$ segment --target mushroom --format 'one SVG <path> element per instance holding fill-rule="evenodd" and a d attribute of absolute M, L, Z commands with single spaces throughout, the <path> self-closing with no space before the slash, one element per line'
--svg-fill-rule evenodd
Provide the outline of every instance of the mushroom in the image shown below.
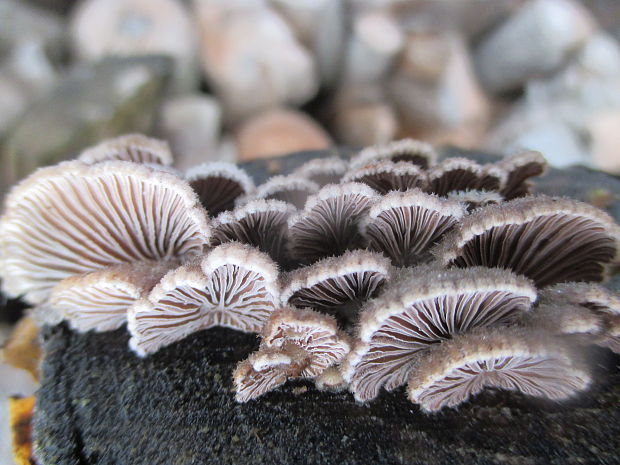
<path fill-rule="evenodd" d="M 361 239 L 358 229 L 358 222 L 367 209 L 380 196 L 374 190 L 364 184 L 358 183 L 347 183 L 336 185 L 328 185 L 324 187 L 316 194 L 309 198 L 303 211 L 291 216 L 288 221 L 290 255 L 302 262 L 309 263 L 325 257 L 342 254 L 346 251 L 356 248 L 360 245 Z"/>
<path fill-rule="evenodd" d="M 105 140 L 98 144 L 85 150 L 79 155 L 78 160 L 90 164 L 113 160 L 139 163 L 156 164 L 167 166 L 172 165 L 173 159 L 168 143 L 162 140 L 147 137 L 140 134 L 129 134 Z"/>
<path fill-rule="evenodd" d="M 382 160 L 374 163 L 370 163 L 350 172 L 343 177 L 342 182 L 360 182 L 369 186 L 381 194 L 385 194 L 391 191 L 404 191 L 414 188 L 426 188 L 427 182 L 427 177 L 425 171 L 417 165 L 407 162 L 394 162 L 387 160 Z"/>
<path fill-rule="evenodd" d="M 121 265 L 82 275 L 66 278 L 53 288 L 50 298 L 50 304 L 54 311 L 58 311 L 62 318 L 67 320 L 72 328 L 82 332 L 93 330 L 98 332 L 115 330 L 127 322 L 127 309 L 137 300 L 145 296 L 159 281 L 169 269 L 171 264 L 159 264 L 155 262 L 145 262 L 131 265 Z"/>
<path fill-rule="evenodd" d="M 536 292 L 530 281 L 501 269 L 474 268 L 463 270 L 443 270 L 429 265 L 402 272 L 400 280 L 393 283 L 376 299 L 369 301 L 362 309 L 356 342 L 343 366 L 343 375 L 358 401 L 367 401 L 376 397 L 381 387 L 392 390 L 404 384 L 411 372 L 418 356 L 435 344 L 477 327 L 511 323 L 528 311 L 536 297 Z"/>
<path fill-rule="evenodd" d="M 338 157 L 330 157 L 328 158 L 317 158 L 310 160 L 299 167 L 292 172 L 292 176 L 308 179 L 316 183 L 320 186 L 334 183 L 338 183 L 346 171 L 349 163 Z"/>
<path fill-rule="evenodd" d="M 220 213 L 234 208 L 236 199 L 249 193 L 254 190 L 255 186 L 253 181 L 245 171 L 233 164 L 224 162 L 209 162 L 195 167 L 191 169 L 186 173 L 185 178 L 192 188 L 197 194 L 203 206 L 208 212 L 210 216 L 214 217 Z"/>
<path fill-rule="evenodd" d="M 336 321 L 332 317 L 309 310 L 299 310 L 285 307 L 273 312 L 262 332 L 262 341 L 258 352 L 251 355 L 249 359 L 239 364 L 233 375 L 237 393 L 237 402 L 245 402 L 257 397 L 282 384 L 282 377 L 315 379 L 329 368 L 339 364 L 349 351 L 348 337 L 337 329 Z"/>
<path fill-rule="evenodd" d="M 152 260 L 163 261 L 194 256 L 201 253 L 209 241 L 210 231 L 205 212 L 191 188 L 184 181 L 173 175 L 150 166 L 120 161 L 110 161 L 89 165 L 77 160 L 38 170 L 14 188 L 6 200 L 5 212 L 0 221 L 0 272 L 5 292 L 14 296 L 23 295 L 26 301 L 35 304 L 42 303 L 56 284 L 68 277 L 100 270 L 114 265 Z"/>
<path fill-rule="evenodd" d="M 566 348 L 555 341 L 549 339 L 548 334 L 509 330 L 486 329 L 456 337 L 433 348 L 428 355 L 422 356 L 409 379 L 408 396 L 411 401 L 418 404 L 426 412 L 434 412 L 446 407 L 455 407 L 482 391 L 486 386 L 520 392 L 527 395 L 557 400 L 564 400 L 587 388 L 591 381 L 589 374 Z"/>
<path fill-rule="evenodd" d="M 491 267 L 508 268 L 533 280 L 537 286 L 542 287 L 561 282 L 576 281 L 600 281 L 606 278 L 610 270 L 620 259 L 620 228 L 608 214 L 587 204 L 572 200 L 540 196 L 513 200 L 502 204 L 481 208 L 463 219 L 460 225 L 447 236 L 436 253 L 444 265 L 463 267 L 481 265 Z"/>
<path fill-rule="evenodd" d="M 507 173 L 507 178 L 505 183 L 500 192 L 505 199 L 510 200 L 530 194 L 531 190 L 531 183 L 528 178 L 541 175 L 545 172 L 547 165 L 546 159 L 539 152 L 533 151 L 525 151 L 509 157 L 507 157 L 496 163 L 496 166 L 503 170 Z"/>
<path fill-rule="evenodd" d="M 268 254 L 275 260 L 282 263 L 286 261 L 286 234 L 288 218 L 296 211 L 292 205 L 286 202 L 278 200 L 270 200 L 256 199 L 236 208 L 230 212 L 222 212 L 212 223 L 213 234 L 212 243 L 217 245 L 232 241 L 236 241 L 257 247 L 262 251 Z"/>
<path fill-rule="evenodd" d="M 280 176 L 274 176 L 258 187 L 252 194 L 241 199 L 239 204 L 242 205 L 247 202 L 256 199 L 273 199 L 287 202 L 299 209 L 303 208 L 309 195 L 317 193 L 320 188 L 318 184 L 307 179 L 291 175 L 287 176 Z"/>
<path fill-rule="evenodd" d="M 382 287 L 388 281 L 391 267 L 388 259 L 378 254 L 360 250 L 346 252 L 342 256 L 326 258 L 306 267 L 301 268 L 291 272 L 284 277 L 285 284 L 281 292 L 281 300 L 284 305 L 290 305 L 300 308 L 310 308 L 320 311 L 327 311 L 348 321 L 352 321 L 364 301 L 376 296 Z"/>
<path fill-rule="evenodd" d="M 390 160 L 394 162 L 405 161 L 426 169 L 434 165 L 437 159 L 437 154 L 431 145 L 424 142 L 412 139 L 404 139 L 383 144 L 368 147 L 359 152 L 356 156 L 352 158 L 350 164 L 351 168 L 358 168 L 373 162 L 380 160 Z"/>
<path fill-rule="evenodd" d="M 360 222 L 360 230 L 369 247 L 373 250 L 382 252 L 392 260 L 392 264 L 396 266 L 411 266 L 431 259 L 430 250 L 466 213 L 463 204 L 424 193 L 418 189 L 405 192 L 393 192 L 386 195 L 371 206 Z"/>
<path fill-rule="evenodd" d="M 438 165 L 431 168 L 428 172 L 428 192 L 443 196 L 448 195 L 451 191 L 470 190 L 484 190 L 499 191 L 505 182 L 506 178 L 506 173 L 502 170 L 492 165 L 482 166 L 470 159 L 454 157 L 446 159 Z"/>
<path fill-rule="evenodd" d="M 217 247 L 198 262 L 182 266 L 166 274 L 145 299 L 138 301 L 128 310 L 128 327 L 131 335 L 130 346 L 138 355 L 143 356 L 154 352 L 197 331 L 217 326 L 222 326 L 246 332 L 259 332 L 274 309 L 278 300 L 277 281 L 277 268 L 274 262 L 266 255 L 251 247 L 236 243 L 229 243 Z"/>
<path fill-rule="evenodd" d="M 498 192 L 482 190 L 467 190 L 463 191 L 453 191 L 449 193 L 446 198 L 466 204 L 468 212 L 470 212 L 481 207 L 502 203 L 504 199 Z"/>

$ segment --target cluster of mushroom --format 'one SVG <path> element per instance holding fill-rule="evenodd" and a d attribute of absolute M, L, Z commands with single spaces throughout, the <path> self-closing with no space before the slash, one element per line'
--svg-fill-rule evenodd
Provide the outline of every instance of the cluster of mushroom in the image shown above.
<path fill-rule="evenodd" d="M 336 158 L 311 160 L 288 176 L 275 176 L 257 188 L 243 169 L 224 163 L 208 163 L 182 174 L 169 167 L 172 158 L 166 143 L 135 135 L 107 141 L 83 153 L 78 160 L 39 170 L 12 190 L 0 223 L 0 273 L 5 291 L 37 306 L 36 314 L 66 320 L 78 331 L 108 331 L 128 323 L 131 349 L 144 357 L 197 331 L 217 326 L 262 334 L 259 350 L 238 365 L 233 376 L 239 402 L 259 397 L 292 379 L 312 379 L 323 389 L 349 389 L 359 401 L 372 400 L 384 389 L 391 390 L 408 383 L 408 397 L 428 412 L 459 404 L 486 387 L 496 387 L 561 400 L 587 387 L 592 381 L 576 349 L 591 343 L 620 350 L 620 297 L 588 282 L 604 281 L 620 262 L 620 229 L 606 213 L 577 201 L 529 195 L 529 178 L 545 171 L 544 158 L 530 151 L 485 166 L 466 159 L 450 158 L 438 163 L 433 147 L 409 139 L 363 150 L 349 161 Z"/>

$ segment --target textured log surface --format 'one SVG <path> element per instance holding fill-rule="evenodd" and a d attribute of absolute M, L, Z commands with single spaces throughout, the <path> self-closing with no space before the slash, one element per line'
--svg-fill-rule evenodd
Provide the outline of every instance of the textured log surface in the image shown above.
<path fill-rule="evenodd" d="M 241 405 L 233 401 L 231 373 L 236 363 L 257 347 L 257 337 L 219 328 L 200 332 L 145 359 L 139 359 L 127 350 L 128 335 L 124 329 L 108 333 L 79 335 L 61 326 L 46 330 L 42 381 L 35 414 L 35 445 L 41 465 L 97 464 L 135 465 L 176 464 L 426 464 L 616 464 L 620 447 L 620 359 L 603 350 L 592 350 L 597 382 L 591 390 L 570 403 L 555 404 L 504 392 L 486 392 L 460 408 L 429 416 L 407 401 L 403 390 L 384 395 L 368 405 L 357 405 L 350 394 L 319 393 L 309 384 L 293 383 L 256 401 Z M 580 168 L 564 171 L 554 171 L 539 181 L 537 191 L 598 202 L 620 220 L 620 180 Z M 310 156 L 305 154 L 248 166 L 258 181 L 279 166 L 287 171 Z"/>

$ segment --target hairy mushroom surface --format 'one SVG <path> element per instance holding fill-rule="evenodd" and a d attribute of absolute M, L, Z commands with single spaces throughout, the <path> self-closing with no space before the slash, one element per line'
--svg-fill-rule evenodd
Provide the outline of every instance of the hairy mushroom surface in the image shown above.
<path fill-rule="evenodd" d="M 300 308 L 312 308 L 318 311 L 325 311 L 350 320 L 356 315 L 359 308 L 364 301 L 376 296 L 380 289 L 388 280 L 391 267 L 388 259 L 378 254 L 361 250 L 347 252 L 341 256 L 326 258 L 306 267 L 300 268 L 287 274 L 284 279 L 285 284 L 281 292 L 282 303 Z"/>
<path fill-rule="evenodd" d="M 542 287 L 562 282 L 577 281 L 603 281 L 620 259 L 620 227 L 604 212 L 587 204 L 572 200 L 540 196 L 513 200 L 499 205 L 494 205 L 479 209 L 470 215 L 463 218 L 462 222 L 448 235 L 438 249 L 437 254 L 443 264 L 460 267 L 480 266 L 508 268 L 533 280 L 537 286 Z"/>
<path fill-rule="evenodd" d="M 358 168 L 380 160 L 389 160 L 393 162 L 403 161 L 417 165 L 424 169 L 428 169 L 436 163 L 437 158 L 437 154 L 434 149 L 430 144 L 420 141 L 412 139 L 403 139 L 395 141 L 365 148 L 352 158 L 350 164 L 351 168 Z"/>
<path fill-rule="evenodd" d="M 111 161 L 90 165 L 76 161 L 38 170 L 13 189 L 6 199 L 5 212 L 0 221 L 0 274 L 5 292 L 14 296 L 23 295 L 26 301 L 37 304 L 43 302 L 57 283 L 68 277 L 100 270 L 114 265 L 144 261 L 163 261 L 201 254 L 209 240 L 210 230 L 204 209 L 200 206 L 197 196 L 185 182 L 172 174 L 144 165 L 119 161 Z"/>
<path fill-rule="evenodd" d="M 507 157 L 496 163 L 497 167 L 504 170 L 507 174 L 507 178 L 505 183 L 500 192 L 505 199 L 509 200 L 520 197 L 523 197 L 531 193 L 531 185 L 530 178 L 544 174 L 547 167 L 546 159 L 539 152 L 531 151 L 525 151 L 509 157 Z"/>
<path fill-rule="evenodd" d="M 464 203 L 467 207 L 467 210 L 470 212 L 478 208 L 491 205 L 495 205 L 503 202 L 503 197 L 498 192 L 482 190 L 466 190 L 464 191 L 453 191 L 447 194 L 448 199 Z"/>
<path fill-rule="evenodd" d="M 344 160 L 338 157 L 331 157 L 327 158 L 317 158 L 310 160 L 299 167 L 292 172 L 292 176 L 308 179 L 322 186 L 329 184 L 338 183 L 348 168 L 348 163 Z"/>
<path fill-rule="evenodd" d="M 130 346 L 140 357 L 152 353 L 197 331 L 217 326 L 222 326 L 246 332 L 259 332 L 275 308 L 278 298 L 276 265 L 268 256 L 251 247 L 236 243 L 222 245 L 214 249 L 198 263 L 182 266 L 168 273 L 145 299 L 140 300 L 128 310 L 128 327 L 131 334 Z"/>
<path fill-rule="evenodd" d="M 234 208 L 236 199 L 249 193 L 255 189 L 254 182 L 244 170 L 231 163 L 219 162 L 210 162 L 195 167 L 191 169 L 186 173 L 185 178 L 192 188 L 197 194 L 202 204 L 212 218 L 220 213 Z"/>
<path fill-rule="evenodd" d="M 77 160 L 90 164 L 113 160 L 120 161 L 126 161 L 138 163 L 157 164 L 168 166 L 172 165 L 173 159 L 168 143 L 162 140 L 147 137 L 140 134 L 130 134 L 105 140 L 98 144 L 85 150 L 79 156 Z"/>
<path fill-rule="evenodd" d="M 587 388 L 591 381 L 589 374 L 566 348 L 549 338 L 547 334 L 506 330 L 493 330 L 485 329 L 447 341 L 432 349 L 429 354 L 421 358 L 409 380 L 408 391 L 409 399 L 427 412 L 434 412 L 446 407 L 455 407 L 488 387 L 517 391 L 527 395 L 557 400 L 564 400 Z"/>
<path fill-rule="evenodd" d="M 288 202 L 298 209 L 303 208 L 309 196 L 316 193 L 321 188 L 318 184 L 305 178 L 291 175 L 287 176 L 278 175 L 280 176 L 273 176 L 264 183 L 258 186 L 252 194 L 241 199 L 239 204 L 242 205 L 247 202 L 256 199 L 273 199 Z"/>
<path fill-rule="evenodd" d="M 50 298 L 50 306 L 59 313 L 62 318 L 68 320 L 71 327 L 81 332 L 92 330 L 98 332 L 115 330 L 127 322 L 127 311 L 130 306 L 150 292 L 172 265 L 168 263 L 147 262 L 128 265 L 121 265 L 82 275 L 67 278 L 60 282 L 52 291 Z"/>
<path fill-rule="evenodd" d="M 421 168 L 414 164 L 406 162 L 394 162 L 387 160 L 382 160 L 377 162 L 368 164 L 349 172 L 342 178 L 342 182 L 360 182 L 369 186 L 381 194 L 385 194 L 391 191 L 404 191 L 415 188 L 426 188 L 427 184 L 427 179 L 426 172 Z"/>
<path fill-rule="evenodd" d="M 319 192 L 308 199 L 304 210 L 290 217 L 288 221 L 289 245 L 291 256 L 306 264 L 328 256 L 340 255 L 347 251 L 358 247 L 362 240 L 358 228 L 358 222 L 369 206 L 380 197 L 374 190 L 364 184 L 358 183 L 347 183 L 336 185 L 328 185 L 322 188 Z"/>
<path fill-rule="evenodd" d="M 451 191 L 474 190 L 482 190 L 499 191 L 506 179 L 506 173 L 502 170 L 492 165 L 482 166 L 470 159 L 454 157 L 446 159 L 442 162 L 428 171 L 428 192 L 441 196 L 447 196 Z"/>
<path fill-rule="evenodd" d="M 357 400 L 366 401 L 377 397 L 382 386 L 390 391 L 404 384 L 410 374 L 419 354 L 433 345 L 473 328 L 514 322 L 524 313 L 530 310 L 531 304 L 536 298 L 536 292 L 530 281 L 504 270 L 480 268 L 464 270 L 444 270 L 428 265 L 407 272 L 378 298 L 370 301 L 362 310 L 356 343 L 343 365 L 343 374 Z"/>
<path fill-rule="evenodd" d="M 430 251 L 450 229 L 454 227 L 466 213 L 464 206 L 458 202 L 440 198 L 415 189 L 405 192 L 393 192 L 386 195 L 371 206 L 360 222 L 360 230 L 370 249 L 382 252 L 392 260 L 392 264 L 396 266 L 410 266 L 427 261 L 431 258 Z"/>
<path fill-rule="evenodd" d="M 247 402 L 269 392 L 286 383 L 289 377 L 293 375 L 295 371 L 292 365 L 293 361 L 287 354 L 277 350 L 267 350 L 252 353 L 246 360 L 239 363 L 233 373 L 233 381 L 236 393 L 235 396 L 236 401 L 242 403 Z"/>

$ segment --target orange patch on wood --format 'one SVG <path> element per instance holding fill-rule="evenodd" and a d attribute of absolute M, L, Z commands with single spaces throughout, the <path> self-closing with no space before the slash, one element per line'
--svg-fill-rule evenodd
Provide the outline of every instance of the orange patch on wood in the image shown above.
<path fill-rule="evenodd" d="M 9 418 L 11 433 L 13 459 L 17 465 L 34 465 L 35 461 L 32 457 L 32 419 L 35 402 L 35 396 L 21 398 L 9 398 Z"/>
<path fill-rule="evenodd" d="M 41 357 L 41 350 L 38 339 L 38 328 L 31 317 L 26 316 L 19 321 L 9 339 L 6 343 L 3 349 L 4 358 L 7 363 L 15 367 L 29 371 L 36 381 L 38 378 L 38 368 Z"/>

